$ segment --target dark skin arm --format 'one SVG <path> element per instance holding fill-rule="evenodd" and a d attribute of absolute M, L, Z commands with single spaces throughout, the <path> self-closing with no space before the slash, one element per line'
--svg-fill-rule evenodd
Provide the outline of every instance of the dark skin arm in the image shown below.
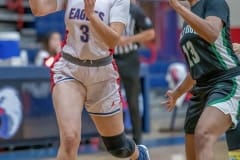
<path fill-rule="evenodd" d="M 185 21 L 199 34 L 199 36 L 210 43 L 213 43 L 218 37 L 223 27 L 223 23 L 221 19 L 215 16 L 209 16 L 204 19 L 198 16 L 193 13 L 188 9 L 181 4 L 178 0 L 169 0 L 169 2 L 172 7 L 178 14 L 182 16 Z"/>
<path fill-rule="evenodd" d="M 164 102 L 162 103 L 165 104 L 167 106 L 167 110 L 170 111 L 172 111 L 176 105 L 176 103 L 177 99 L 185 93 L 189 91 L 191 88 L 192 90 L 193 85 L 196 83 L 195 80 L 193 80 L 189 72 L 188 74 L 185 78 L 183 82 L 174 90 L 172 91 L 173 90 L 168 90 L 166 94 L 167 98 L 168 99 Z"/>

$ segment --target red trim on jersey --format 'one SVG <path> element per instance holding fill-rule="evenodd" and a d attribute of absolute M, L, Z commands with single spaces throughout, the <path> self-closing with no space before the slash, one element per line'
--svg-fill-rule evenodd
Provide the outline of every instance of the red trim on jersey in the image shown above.
<path fill-rule="evenodd" d="M 116 79 L 116 83 L 120 86 L 119 87 L 118 91 L 120 96 L 121 102 L 122 105 L 124 101 L 123 100 L 122 93 L 121 95 L 120 83 L 121 81 L 120 76 Z M 112 63 L 113 67 L 115 71 L 119 72 L 118 67 L 115 60 L 113 60 Z"/>
<path fill-rule="evenodd" d="M 62 53 L 57 53 L 55 57 L 54 56 L 54 60 L 51 66 L 50 67 L 50 84 L 51 90 L 52 92 L 53 88 L 55 85 L 53 75 L 54 77 L 54 72 L 52 70 L 54 66 L 60 59 L 62 55 L 60 54 Z"/>
<path fill-rule="evenodd" d="M 65 32 L 64 38 L 61 44 L 61 48 L 62 48 L 66 45 L 67 41 L 67 39 L 69 32 L 67 29 Z"/>
<path fill-rule="evenodd" d="M 62 55 L 60 54 L 62 53 L 57 53 L 55 57 L 54 56 L 54 60 L 51 66 L 50 67 L 50 82 L 51 90 L 52 92 L 53 88 L 55 85 L 53 77 L 54 73 L 52 70 L 56 62 L 57 63 L 58 62 Z M 67 29 L 65 32 L 64 38 L 61 44 L 61 48 L 62 48 L 66 45 L 67 41 L 67 37 L 69 32 Z"/>
<path fill-rule="evenodd" d="M 114 49 L 109 49 L 110 55 L 113 55 L 114 53 Z M 117 70 L 118 72 L 118 69 Z"/>

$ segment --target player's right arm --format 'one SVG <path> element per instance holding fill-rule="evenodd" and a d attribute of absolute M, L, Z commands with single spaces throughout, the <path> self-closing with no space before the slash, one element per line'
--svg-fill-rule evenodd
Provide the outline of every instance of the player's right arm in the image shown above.
<path fill-rule="evenodd" d="M 191 88 L 192 90 L 193 85 L 195 84 L 195 80 L 193 80 L 190 74 L 189 72 L 183 81 L 176 89 L 172 91 L 173 90 L 168 90 L 166 94 L 167 98 L 166 102 L 162 102 L 167 106 L 167 110 L 169 111 L 173 111 L 172 110 L 176 105 L 176 103 L 177 99 L 185 93 L 189 91 Z"/>
<path fill-rule="evenodd" d="M 226 25 L 228 16 L 228 8 L 227 3 L 223 0 L 212 0 L 206 1 L 206 6 L 205 11 L 204 13 L 206 18 L 202 18 L 194 13 L 190 10 L 183 6 L 179 1 L 180 0 L 169 0 L 170 4 L 175 10 L 179 15 L 181 15 L 188 25 L 189 24 L 198 34 L 198 35 L 208 42 L 211 43 L 215 42 L 217 39 L 222 30 L 222 28 Z"/>
<path fill-rule="evenodd" d="M 57 11 L 58 10 L 59 10 L 63 9 L 65 1 L 66 0 L 29 0 L 29 4 L 33 14 L 36 16 L 44 16 Z"/>

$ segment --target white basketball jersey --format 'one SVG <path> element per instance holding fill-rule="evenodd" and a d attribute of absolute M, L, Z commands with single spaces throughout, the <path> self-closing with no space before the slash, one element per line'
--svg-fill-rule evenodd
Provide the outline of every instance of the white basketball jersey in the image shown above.
<path fill-rule="evenodd" d="M 89 60 L 93 60 L 105 57 L 110 54 L 108 46 L 107 46 L 94 30 L 94 29 L 90 24 L 88 19 L 84 12 L 84 0 L 57 0 L 58 5 L 57 6 L 57 10 L 65 9 L 65 21 L 67 33 L 66 38 L 66 43 L 63 47 L 63 51 L 73 56 L 84 60 L 88 59 Z M 104 23 L 108 25 L 113 22 L 120 22 L 126 25 L 128 21 L 130 0 L 96 0 L 95 7 L 95 14 L 99 16 L 99 17 Z M 64 1 L 66 1 L 66 6 L 64 6 Z"/>

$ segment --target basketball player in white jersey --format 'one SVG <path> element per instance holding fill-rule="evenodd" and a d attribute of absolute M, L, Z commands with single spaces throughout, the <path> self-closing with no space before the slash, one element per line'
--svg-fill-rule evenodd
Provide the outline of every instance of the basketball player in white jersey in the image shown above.
<path fill-rule="evenodd" d="M 65 21 L 67 33 L 65 42 L 60 55 L 56 60 L 52 67 L 53 100 L 58 122 L 60 133 L 60 146 L 57 158 L 59 160 L 77 160 L 77 151 L 80 143 L 81 131 L 81 114 L 84 105 L 92 118 L 101 137 L 108 151 L 114 156 L 120 158 L 129 158 L 133 160 L 150 160 L 147 148 L 142 145 L 136 146 L 134 142 L 127 138 L 124 133 L 124 129 L 122 113 L 122 105 L 119 93 L 119 75 L 116 70 L 116 66 L 113 61 L 110 49 L 115 47 L 118 42 L 128 20 L 129 10 L 129 0 L 29 0 L 30 6 L 34 15 L 39 16 L 43 16 L 53 12 L 65 9 Z"/>

